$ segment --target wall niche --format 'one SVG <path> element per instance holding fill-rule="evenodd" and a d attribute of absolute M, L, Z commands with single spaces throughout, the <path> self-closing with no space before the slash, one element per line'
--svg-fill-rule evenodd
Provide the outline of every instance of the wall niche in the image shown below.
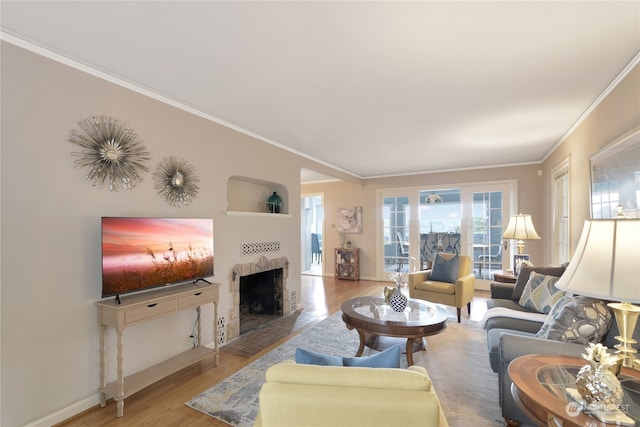
<path fill-rule="evenodd" d="M 233 176 L 228 179 L 227 186 L 227 215 L 258 215 L 262 214 L 266 215 L 286 217 L 290 217 L 288 209 L 288 193 L 287 189 L 284 185 L 277 183 L 249 177 L 239 176 Z M 275 191 L 282 200 L 282 207 L 280 213 L 270 213 L 266 202 Z"/>

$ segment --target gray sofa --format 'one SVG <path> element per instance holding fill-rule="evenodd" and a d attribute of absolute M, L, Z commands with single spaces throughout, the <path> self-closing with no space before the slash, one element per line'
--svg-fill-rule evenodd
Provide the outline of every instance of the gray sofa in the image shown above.
<path fill-rule="evenodd" d="M 489 319 L 485 325 L 491 368 L 499 375 L 499 398 L 503 416 L 509 425 L 534 425 L 520 409 L 514 400 L 511 393 L 511 386 L 512 382 L 508 374 L 509 363 L 516 358 L 528 354 L 551 354 L 579 356 L 585 352 L 586 345 L 538 338 L 534 336 L 542 326 L 542 322 L 504 316 Z M 541 274 L 560 276 L 564 271 L 564 267 L 524 267 L 521 272 L 515 285 L 511 284 L 495 283 L 491 284 L 491 298 L 487 302 L 488 309 L 495 307 L 504 307 L 520 311 L 531 311 L 517 304 L 531 271 L 535 271 Z M 614 319 L 609 329 L 601 342 L 612 350 L 617 341 L 615 336 L 620 334 Z M 640 326 L 635 329 L 634 338 L 640 342 Z"/>

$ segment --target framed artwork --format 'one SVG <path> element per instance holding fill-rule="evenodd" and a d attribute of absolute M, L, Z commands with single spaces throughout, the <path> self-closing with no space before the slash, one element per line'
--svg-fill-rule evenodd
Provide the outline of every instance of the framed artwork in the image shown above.
<path fill-rule="evenodd" d="M 640 129 L 637 129 L 608 145 L 591 157 L 591 190 L 590 194 L 591 210 L 592 219 L 611 218 L 621 215 L 632 218 L 640 218 Z"/>
<path fill-rule="evenodd" d="M 341 234 L 346 233 L 362 233 L 362 207 L 353 207 L 351 208 L 338 208 L 337 211 L 337 227 L 336 225 L 337 232 Z"/>

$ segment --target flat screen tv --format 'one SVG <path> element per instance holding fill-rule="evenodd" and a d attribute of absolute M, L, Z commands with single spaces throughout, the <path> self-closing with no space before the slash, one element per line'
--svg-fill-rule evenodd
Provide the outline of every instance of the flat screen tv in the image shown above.
<path fill-rule="evenodd" d="M 144 290 L 156 287 L 187 282 L 194 282 L 214 275 L 214 236 L 212 219 L 179 218 L 103 217 L 101 222 L 102 242 L 102 298 L 106 297 Z"/>

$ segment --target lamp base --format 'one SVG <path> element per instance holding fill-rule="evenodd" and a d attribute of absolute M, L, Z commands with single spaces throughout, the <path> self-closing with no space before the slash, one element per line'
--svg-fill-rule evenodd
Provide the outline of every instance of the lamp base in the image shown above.
<path fill-rule="evenodd" d="M 621 343 L 615 346 L 617 352 L 623 359 L 623 366 L 628 367 L 633 367 L 635 358 L 637 351 L 632 345 L 637 344 L 636 340 L 632 338 L 640 312 L 640 307 L 626 302 L 619 303 L 609 303 L 608 305 L 614 312 L 620 335 L 615 337 Z"/>

